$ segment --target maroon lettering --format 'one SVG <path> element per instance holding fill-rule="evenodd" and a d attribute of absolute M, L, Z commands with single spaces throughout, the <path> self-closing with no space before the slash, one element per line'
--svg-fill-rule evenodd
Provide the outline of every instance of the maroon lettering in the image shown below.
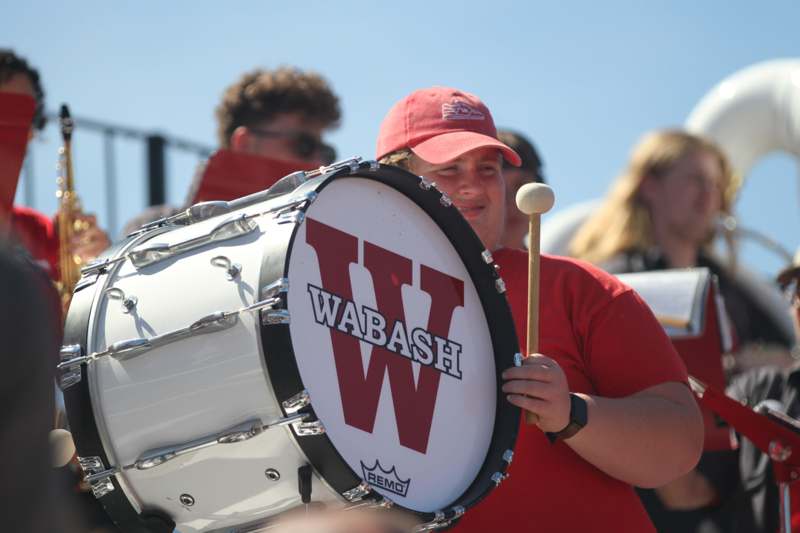
<path fill-rule="evenodd" d="M 364 242 L 364 266 L 371 274 L 376 297 L 377 313 L 365 308 L 364 336 L 374 344 L 365 375 L 362 362 L 359 339 L 344 328 L 329 327 L 345 422 L 366 432 L 373 431 L 384 376 L 388 373 L 400 444 L 426 454 L 442 368 L 431 367 L 431 361 L 421 367 L 416 384 L 411 360 L 388 349 L 384 331 L 388 324 L 405 323 L 405 317 L 402 299 L 402 286 L 412 284 L 412 261 L 369 242 Z M 307 217 L 306 226 L 306 240 L 315 250 L 318 258 L 323 288 L 346 301 L 353 301 L 349 268 L 358 258 L 358 238 Z M 431 306 L 427 330 L 440 339 L 436 341 L 443 352 L 455 307 L 464 306 L 464 282 L 421 264 L 421 289 L 431 295 Z M 445 367 L 460 377 L 460 370 L 457 366 L 460 346 L 451 342 L 447 349 Z M 308 286 L 313 305 L 322 306 L 321 293 L 316 287 Z M 342 306 L 329 303 L 325 323 L 334 324 L 333 317 Z M 428 333 L 426 348 L 435 349 Z"/>

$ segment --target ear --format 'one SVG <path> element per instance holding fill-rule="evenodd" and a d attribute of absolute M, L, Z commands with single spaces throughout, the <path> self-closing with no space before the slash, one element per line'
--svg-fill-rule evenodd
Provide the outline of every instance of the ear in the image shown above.
<path fill-rule="evenodd" d="M 232 151 L 247 152 L 251 143 L 252 137 L 245 126 L 239 126 L 232 132 L 230 139 L 230 147 Z"/>

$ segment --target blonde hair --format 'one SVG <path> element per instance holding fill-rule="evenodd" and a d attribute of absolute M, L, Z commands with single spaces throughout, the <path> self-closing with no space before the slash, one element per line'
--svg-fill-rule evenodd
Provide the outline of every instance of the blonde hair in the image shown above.
<path fill-rule="evenodd" d="M 410 171 L 410 165 L 413 153 L 409 148 L 404 148 L 390 153 L 386 155 L 379 160 L 379 163 L 396 166 Z"/>
<path fill-rule="evenodd" d="M 601 208 L 583 224 L 570 243 L 570 254 L 593 263 L 600 263 L 628 250 L 646 250 L 655 244 L 653 236 L 650 214 L 639 193 L 642 182 L 648 176 L 661 176 L 669 172 L 675 164 L 688 155 L 700 151 L 713 154 L 719 161 L 722 172 L 721 190 L 722 194 L 721 213 L 729 214 L 741 180 L 733 174 L 727 159 L 720 149 L 709 140 L 678 130 L 660 130 L 646 134 L 633 149 L 626 170 L 615 180 Z"/>

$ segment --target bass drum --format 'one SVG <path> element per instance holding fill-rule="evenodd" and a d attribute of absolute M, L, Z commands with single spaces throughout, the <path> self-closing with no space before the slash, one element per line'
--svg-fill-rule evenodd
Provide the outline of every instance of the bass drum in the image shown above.
<path fill-rule="evenodd" d="M 400 169 L 352 160 L 310 173 L 293 173 L 268 191 L 232 202 L 203 203 L 137 233 L 113 253 L 85 269 L 68 315 L 59 377 L 85 480 L 112 519 L 124 532 L 148 524 L 152 530 L 207 531 L 256 531 L 277 514 L 303 504 L 395 506 L 416 514 L 424 528 L 439 528 L 465 512 L 503 479 L 515 442 L 519 411 L 503 399 L 500 371 L 519 362 L 517 339 L 501 281 L 491 257 L 447 197 L 427 182 Z"/>

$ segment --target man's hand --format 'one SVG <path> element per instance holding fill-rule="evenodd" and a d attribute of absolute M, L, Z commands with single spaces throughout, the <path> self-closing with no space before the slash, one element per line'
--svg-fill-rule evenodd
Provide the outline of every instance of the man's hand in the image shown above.
<path fill-rule="evenodd" d="M 570 410 L 569 390 L 565 374 L 556 361 L 542 354 L 533 354 L 524 360 L 522 366 L 510 368 L 503 372 L 502 377 L 507 380 L 501 389 L 506 393 L 509 402 L 538 416 L 537 426 L 544 432 L 558 432 L 562 430 L 569 424 Z"/>

